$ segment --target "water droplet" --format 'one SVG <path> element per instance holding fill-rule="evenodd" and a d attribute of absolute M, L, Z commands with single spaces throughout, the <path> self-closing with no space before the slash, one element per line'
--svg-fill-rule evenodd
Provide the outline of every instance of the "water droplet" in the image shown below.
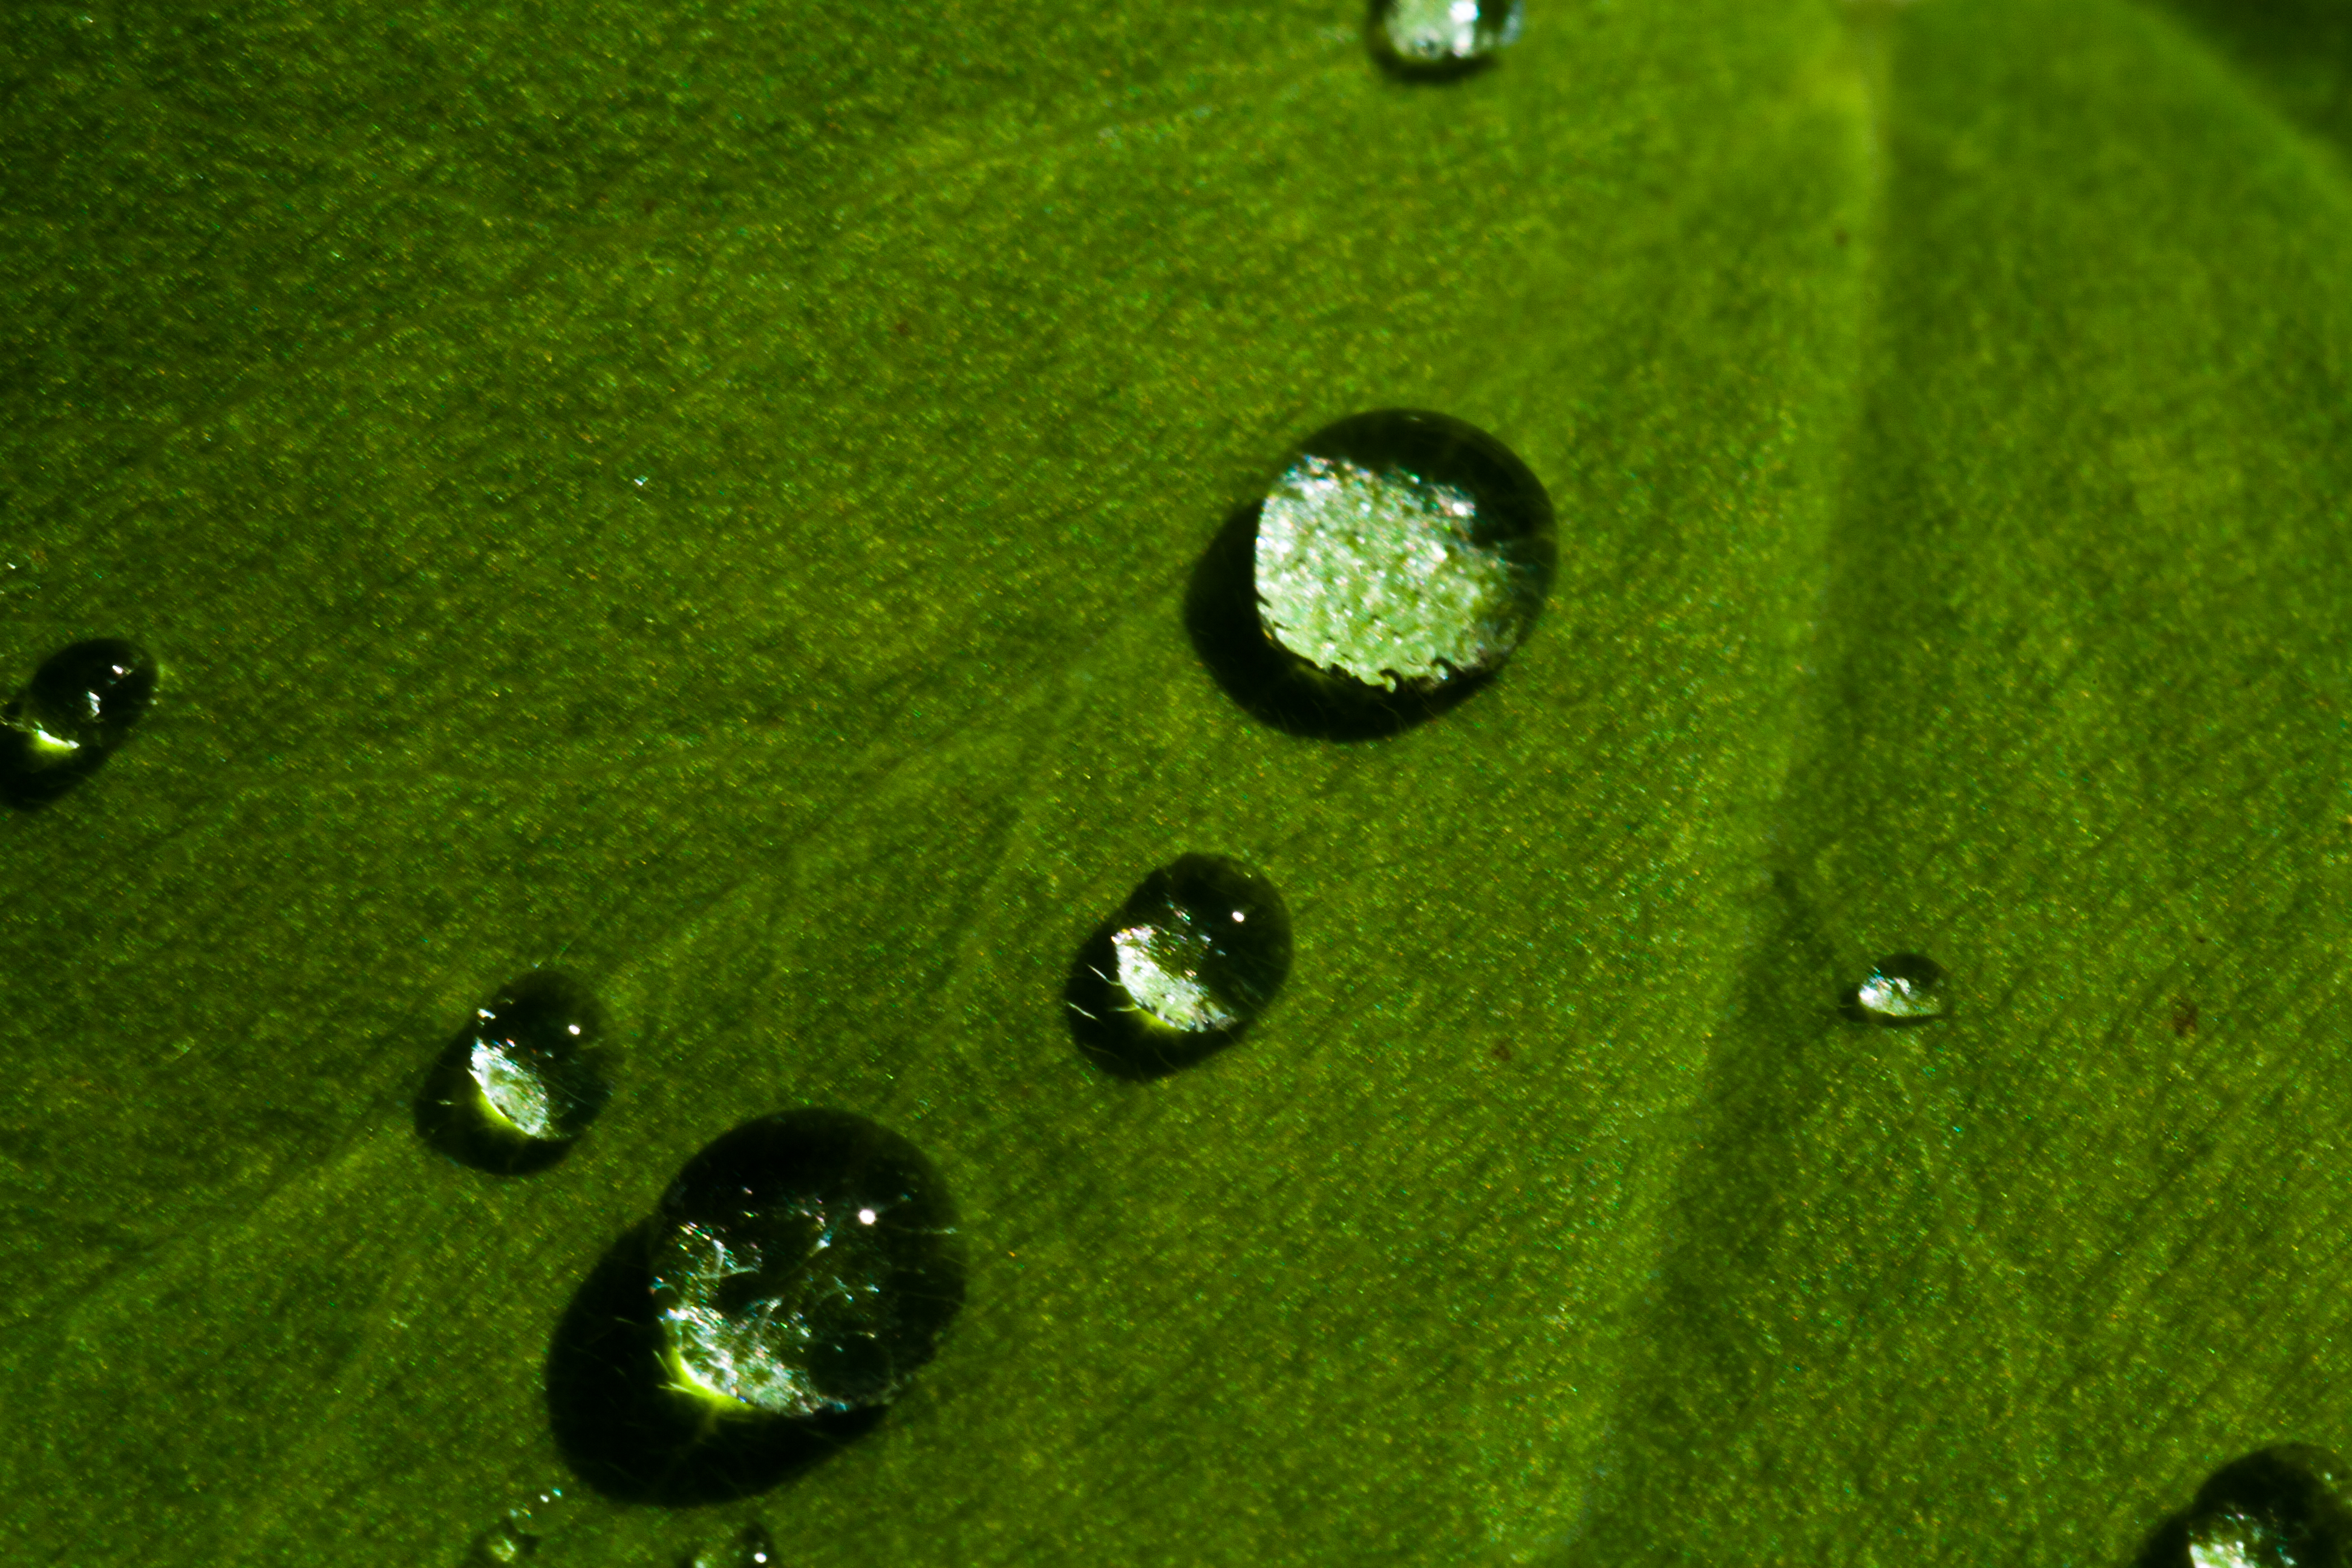
<path fill-rule="evenodd" d="M 47 804 L 96 770 L 125 739 L 150 705 L 158 679 L 157 665 L 142 648 L 121 639 L 94 639 L 71 645 L 45 660 L 26 688 L 0 710 L 0 798 L 23 810 Z"/>
<path fill-rule="evenodd" d="M 755 1521 L 744 1525 L 724 1539 L 704 1548 L 681 1563 L 679 1568 L 770 1568 L 777 1560 L 772 1538 L 764 1526 Z"/>
<path fill-rule="evenodd" d="M 1306 443 L 1263 502 L 1255 552 L 1256 588 L 1266 634 L 1305 661 L 1381 689 L 1430 689 L 1499 668 L 1522 641 L 1540 612 L 1553 562 L 1549 502 L 1531 473 L 1491 436 L 1440 415 L 1400 411 L 1355 416 L 1322 430 Z"/>
<path fill-rule="evenodd" d="M 895 1399 L 926 1362 L 962 1301 L 962 1269 L 950 1205 L 937 1173 L 912 1145 L 875 1124 L 837 1110 L 802 1110 L 748 1122 L 710 1144 L 684 1167 L 663 1198 L 652 1256 L 653 1289 L 671 1371 L 678 1385 L 737 1411 L 800 1417 L 878 1406 Z"/>
<path fill-rule="evenodd" d="M 552 971 L 534 971 L 512 982 L 481 1007 L 438 1058 L 416 1102 L 418 1130 L 430 1145 L 461 1163 L 498 1174 L 520 1174 L 551 1166 L 594 1119 L 608 1098 L 607 1053 L 600 1047 L 601 1016 L 592 996 L 577 983 Z"/>
<path fill-rule="evenodd" d="M 1453 705 L 1501 668 L 1538 619 L 1555 562 L 1552 509 L 1539 481 L 1496 438 L 1460 421 L 1428 412 L 1391 410 L 1350 416 L 1304 442 L 1261 502 L 1232 516 L 1197 570 L 1186 607 L 1188 627 L 1210 668 L 1244 707 L 1279 727 L 1339 740 L 1391 732 Z"/>
<path fill-rule="evenodd" d="M 1150 1079 L 1194 1063 L 1238 1037 L 1273 1000 L 1287 974 L 1292 947 L 1286 910 L 1269 882 L 1234 859 L 1193 853 L 1151 873 L 1080 951 L 1066 995 L 1075 1037 L 1092 1060 L 1119 1076 Z"/>
<path fill-rule="evenodd" d="M 514 1507 L 474 1539 L 467 1562 L 470 1565 L 506 1564 L 526 1562 L 536 1554 L 548 1539 L 572 1522 L 568 1517 L 575 1501 L 562 1488 L 551 1488 Z"/>
<path fill-rule="evenodd" d="M 2341 1458 L 2315 1446 L 2291 1443 L 2262 1450 L 2226 1465 L 2208 1480 L 2177 1526 L 2184 1552 L 2161 1550 L 2149 1555 L 2196 1568 L 2340 1568 L 2352 1562 L 2352 1506 L 2347 1506 L 2347 1481 L 2352 1478 Z"/>
<path fill-rule="evenodd" d="M 1524 0 L 1372 0 L 1369 26 L 1371 47 L 1383 64 L 1399 74 L 1420 79 L 1457 76 L 1487 61 L 1496 50 L 1517 40 L 1523 26 Z"/>
<path fill-rule="evenodd" d="M 1895 1026 L 1920 1025 L 1943 1017 L 1948 1012 L 1941 967 L 1921 954 L 1906 952 L 1891 955 L 1877 962 L 1860 984 L 1844 994 L 1842 1006 L 1850 1017 Z"/>

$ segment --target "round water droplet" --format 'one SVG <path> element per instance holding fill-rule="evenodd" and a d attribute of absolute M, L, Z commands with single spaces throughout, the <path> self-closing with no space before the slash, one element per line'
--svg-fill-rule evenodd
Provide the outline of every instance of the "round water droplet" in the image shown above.
<path fill-rule="evenodd" d="M 1538 481 L 1499 441 L 1461 422 L 1430 413 L 1394 411 L 1353 416 L 1308 439 L 1262 503 L 1255 548 L 1255 588 L 1265 635 L 1304 661 L 1384 692 L 1429 690 L 1498 669 L 1525 638 L 1540 612 L 1554 563 L 1551 509 Z"/>
<path fill-rule="evenodd" d="M 1923 955 L 1905 952 L 1882 959 L 1843 999 L 1844 1011 L 1852 1017 L 1889 1026 L 1913 1026 L 1945 1017 L 1948 1008 L 1942 968 Z"/>
<path fill-rule="evenodd" d="M 2262 1450 L 2224 1466 L 2201 1488 L 2185 1520 L 2186 1559 L 2190 1568 L 2344 1568 L 2352 1562 L 2352 1506 L 2347 1506 L 2347 1481 L 2352 1478 L 2340 1458 L 2310 1445 L 2290 1444 Z"/>
<path fill-rule="evenodd" d="M 1370 22 L 1371 47 L 1383 63 L 1402 75 L 1425 78 L 1457 75 L 1487 60 L 1498 49 L 1517 40 L 1523 26 L 1524 0 L 1372 0 Z"/>
<path fill-rule="evenodd" d="M 417 1103 L 419 1131 L 434 1147 L 464 1163 L 501 1174 L 522 1173 L 551 1165 L 596 1117 L 610 1095 L 599 1010 L 583 986 L 555 972 L 535 971 L 516 980 L 481 1006 L 438 1058 Z"/>
<path fill-rule="evenodd" d="M 1279 897 L 1267 880 L 1226 857 L 1193 854 L 1151 873 L 1081 950 L 1066 998 L 1080 1047 L 1102 1067 L 1126 1077 L 1156 1077 L 1200 1059 L 1240 1036 L 1273 1000 L 1287 974 L 1292 949 L 1287 914 Z"/>
<path fill-rule="evenodd" d="M 96 639 L 70 645 L 45 660 L 26 688 L 0 710 L 0 795 L 22 809 L 47 804 L 97 769 L 126 738 L 151 703 L 157 682 L 157 665 L 142 648 L 121 639 Z"/>
<path fill-rule="evenodd" d="M 723 1135 L 688 1163 L 663 1197 L 652 1257 L 653 1289 L 672 1373 L 678 1384 L 737 1410 L 801 1417 L 881 1405 L 897 1397 L 933 1350 L 962 1300 L 962 1268 L 950 1200 L 930 1164 L 906 1141 L 865 1120 L 839 1111 L 803 1110 L 764 1118 Z"/>

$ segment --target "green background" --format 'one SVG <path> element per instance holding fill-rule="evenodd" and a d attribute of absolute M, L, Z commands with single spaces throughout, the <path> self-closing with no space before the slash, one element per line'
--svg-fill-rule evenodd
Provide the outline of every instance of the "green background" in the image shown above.
<path fill-rule="evenodd" d="M 540 1561 L 658 1565 L 755 1516 L 805 1563 L 2123 1563 L 2218 1463 L 2280 1437 L 2347 1445 L 2347 729 L 2352 569 L 2352 18 L 2321 0 L 1531 0 L 1526 37 L 1492 71 L 1435 87 L 1384 78 L 1344 3 L 568 0 L 515 4 L 92 3 L 14 6 L 0 100 L 0 653 L 11 682 L 74 637 L 132 636 L 165 665 L 156 708 L 113 764 L 52 809 L 0 820 L 0 1559 L 35 1563 L 439 1563 L 563 1471 L 541 1398 L 549 1334 L 583 1275 L 703 1142 L 778 1106 L 840 1105 L 912 1137 L 955 1191 L 971 1247 L 970 1302 L 940 1356 L 877 1431 L 775 1493 L 704 1511 L 578 1502 Z M 1549 616 L 1496 687 L 1422 729 L 1368 744 L 1289 738 L 1252 721 L 1203 674 L 1180 618 L 1192 563 L 1307 431 L 1376 405 L 1433 406 L 1496 431 L 1548 482 L 1563 524 Z M 1118 1082 L 1080 1060 L 1057 1010 L 1075 948 L 1149 868 L 1193 849 L 1241 856 L 1284 889 L 1298 947 L 1287 992 L 1241 1047 L 1156 1084 Z M 626 1051 L 617 1099 L 563 1164 L 499 1181 L 420 1148 L 407 1099 L 468 1007 L 534 963 L 593 984 Z M 1956 1016 L 1901 1033 L 1839 1020 L 1836 991 L 1898 948 L 1947 966 Z"/>

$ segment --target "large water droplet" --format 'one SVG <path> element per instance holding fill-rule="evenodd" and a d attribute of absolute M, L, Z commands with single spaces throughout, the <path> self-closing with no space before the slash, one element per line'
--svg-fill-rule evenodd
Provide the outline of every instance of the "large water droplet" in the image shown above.
<path fill-rule="evenodd" d="M 1288 973 L 1292 943 L 1286 910 L 1271 883 L 1232 858 L 1193 853 L 1151 873 L 1080 951 L 1066 996 L 1076 1037 L 1087 1055 L 1107 1069 L 1124 1077 L 1155 1078 L 1198 1060 L 1238 1037 L 1274 999 Z"/>
<path fill-rule="evenodd" d="M 1551 505 L 1531 471 L 1491 436 L 1444 415 L 1397 409 L 1355 416 L 1327 427 L 1304 443 L 1260 503 L 1234 515 L 1197 570 L 1186 607 L 1188 628 L 1213 674 L 1252 712 L 1287 730 L 1341 739 L 1388 733 L 1451 706 L 1502 668 L 1538 618 L 1555 563 Z"/>
<path fill-rule="evenodd" d="M 1497 49 L 1517 40 L 1523 26 L 1524 0 L 1372 0 L 1369 26 L 1372 49 L 1383 64 L 1402 76 L 1426 79 L 1456 76 L 1486 61 Z"/>
<path fill-rule="evenodd" d="M 1266 635 L 1306 661 L 1385 691 L 1433 689 L 1499 668 L 1523 640 L 1540 611 L 1553 563 L 1550 505 L 1532 474 L 1494 438 L 1463 423 L 1433 414 L 1402 411 L 1357 415 L 1310 437 L 1264 500 L 1255 552 L 1256 589 Z"/>
<path fill-rule="evenodd" d="M 2352 1505 L 2346 1485 L 2352 1478 L 2342 1459 L 2328 1451 L 2302 1443 L 2263 1449 L 2223 1467 L 2202 1486 L 2193 1504 L 2167 1533 L 2178 1532 L 2178 1539 L 2146 1555 L 2169 1568 L 2343 1568 L 2352 1562 Z"/>
<path fill-rule="evenodd" d="M 419 1131 L 432 1146 L 463 1163 L 500 1174 L 520 1174 L 551 1165 L 594 1119 L 609 1097 L 608 1054 L 602 1047 L 601 1011 L 583 985 L 553 971 L 536 971 L 517 979 L 481 1006 L 438 1058 L 415 1104 Z"/>
<path fill-rule="evenodd" d="M 663 1198 L 651 1264 L 656 1306 L 673 1373 L 679 1384 L 730 1409 L 798 1417 L 879 1406 L 897 1397 L 932 1352 L 962 1300 L 962 1269 L 951 1208 L 940 1177 L 911 1144 L 869 1121 L 838 1111 L 803 1110 L 767 1118 L 738 1128 L 709 1145 L 684 1168 Z"/>
<path fill-rule="evenodd" d="M 1893 1026 L 1916 1026 L 1946 1016 L 1948 1007 L 1942 968 L 1921 954 L 1906 952 L 1891 955 L 1877 962 L 1860 984 L 1843 995 L 1843 1006 L 1850 1017 Z"/>
<path fill-rule="evenodd" d="M 153 660 L 136 645 L 119 639 L 96 639 L 70 645 L 45 660 L 26 688 L 0 710 L 0 797 L 20 809 L 32 809 L 55 799 L 97 769 L 127 737 L 152 701 L 159 673 Z"/>

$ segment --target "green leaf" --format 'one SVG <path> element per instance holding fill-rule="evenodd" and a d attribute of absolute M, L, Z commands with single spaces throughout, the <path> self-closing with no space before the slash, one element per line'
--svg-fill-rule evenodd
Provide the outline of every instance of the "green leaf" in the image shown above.
<path fill-rule="evenodd" d="M 164 662 L 156 710 L 109 765 L 52 807 L 2 821 L 1 1558 L 456 1563 L 506 1510 L 569 1478 L 544 1403 L 550 1338 L 586 1279 L 697 1148 L 750 1116 L 803 1103 L 854 1110 L 914 1140 L 953 1188 L 971 1256 L 968 1303 L 935 1361 L 877 1428 L 771 1492 L 695 1511 L 588 1496 L 549 1528 L 537 1561 L 667 1563 L 758 1517 L 792 1560 L 820 1563 L 2125 1563 L 2218 1463 L 2282 1436 L 2342 1446 L 2342 1079 L 2347 559 L 2352 205 L 2342 24 L 2316 4 L 1542 2 L 1495 68 L 1438 85 L 1383 76 L 1350 8 L 1284 1 L 1065 8 L 553 0 L 501 11 L 237 0 L 215 7 L 21 5 L 0 107 L 0 658 L 15 675 L 78 637 L 134 637 Z M 1262 726 L 1205 673 L 1181 613 L 1194 563 L 1307 432 L 1377 406 L 1434 407 L 1496 432 L 1551 489 L 1562 559 L 1547 619 L 1493 689 L 1402 735 L 1334 744 Z M 1238 856 L 1282 889 L 1297 946 L 1287 990 L 1241 1046 L 1146 1085 L 1091 1067 L 1060 1012 L 1072 955 L 1147 870 L 1192 850 Z M 410 1100 L 468 1008 L 534 964 L 590 984 L 626 1050 L 613 1103 L 562 1163 L 501 1181 L 421 1144 Z M 1900 1032 L 1839 1017 L 1838 991 L 1906 948 L 1945 966 L 1954 1016 Z"/>

